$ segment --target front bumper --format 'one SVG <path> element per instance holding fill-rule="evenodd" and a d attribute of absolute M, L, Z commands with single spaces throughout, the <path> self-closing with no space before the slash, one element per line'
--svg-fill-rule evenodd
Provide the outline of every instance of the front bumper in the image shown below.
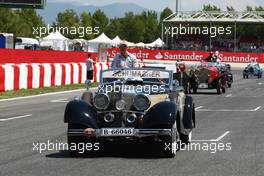
<path fill-rule="evenodd" d="M 104 137 L 104 138 L 111 137 L 140 137 L 157 136 L 164 136 L 173 134 L 171 129 L 134 129 L 135 132 L 133 136 L 129 135 L 130 136 L 123 136 L 125 135 L 120 136 L 112 135 L 106 136 L 102 135 L 102 130 L 100 129 L 95 129 L 94 133 L 89 137 L 97 137 L 95 138 Z M 70 136 L 87 136 L 87 135 L 84 130 L 85 129 L 69 129 L 67 133 L 69 137 Z"/>

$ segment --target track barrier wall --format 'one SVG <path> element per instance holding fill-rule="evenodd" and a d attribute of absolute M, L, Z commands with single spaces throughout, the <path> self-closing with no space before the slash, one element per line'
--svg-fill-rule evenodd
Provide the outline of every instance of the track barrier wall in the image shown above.
<path fill-rule="evenodd" d="M 59 86 L 84 83 L 86 79 L 86 66 L 85 61 L 87 57 L 87 53 L 81 52 L 48 51 L 15 50 L 10 49 L 0 49 L 0 92 L 11 90 L 27 89 L 48 87 L 55 86 Z M 135 54 L 139 60 L 141 60 L 149 64 L 154 64 L 158 66 L 164 66 L 170 70 L 175 70 L 175 60 L 182 60 L 192 64 L 200 61 L 208 56 L 208 52 L 196 51 L 185 51 L 163 50 L 135 49 L 130 49 L 129 52 Z M 256 61 L 262 64 L 264 63 L 264 53 L 244 53 L 220 52 L 221 56 L 224 60 L 223 61 L 231 64 L 232 65 L 243 67 L 251 61 Z M 100 71 L 109 68 L 109 63 L 102 63 L 98 62 L 94 64 L 94 78 L 93 82 L 99 82 Z M 115 54 L 120 51 L 116 48 L 112 49 L 109 49 L 108 54 L 109 52 L 108 58 L 113 58 Z M 96 53 L 92 53 L 92 58 L 97 58 L 98 54 Z"/>

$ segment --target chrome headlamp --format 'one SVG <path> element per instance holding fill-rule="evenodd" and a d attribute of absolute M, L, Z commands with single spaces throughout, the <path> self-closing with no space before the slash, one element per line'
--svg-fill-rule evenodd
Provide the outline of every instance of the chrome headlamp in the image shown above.
<path fill-rule="evenodd" d="M 148 109 L 150 107 L 151 103 L 148 97 L 142 94 L 139 94 L 135 96 L 133 102 L 134 107 L 139 111 L 144 111 Z"/>
<path fill-rule="evenodd" d="M 120 111 L 124 110 L 126 106 L 126 102 L 125 101 L 121 99 L 122 100 L 118 100 L 115 105 L 116 105 L 116 109 Z"/>
<path fill-rule="evenodd" d="M 105 122 L 110 123 L 114 121 L 115 117 L 113 113 L 108 113 L 110 114 L 105 115 L 104 120 Z"/>
<path fill-rule="evenodd" d="M 127 119 L 126 117 L 127 122 L 131 124 L 135 122 L 137 119 L 137 118 L 136 114 L 132 113 L 133 114 L 128 115 Z"/>
<path fill-rule="evenodd" d="M 110 101 L 109 97 L 105 94 L 98 94 L 94 96 L 94 98 L 93 103 L 96 108 L 100 110 L 104 110 L 107 109 L 110 103 Z"/>

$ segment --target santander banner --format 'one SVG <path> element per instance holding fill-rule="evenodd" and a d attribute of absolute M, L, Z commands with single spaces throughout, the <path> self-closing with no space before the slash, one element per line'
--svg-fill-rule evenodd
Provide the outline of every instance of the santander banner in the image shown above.
<path fill-rule="evenodd" d="M 172 61 L 176 60 L 191 61 L 200 61 L 207 57 L 208 57 L 209 53 L 208 52 L 200 51 L 192 51 L 172 50 L 159 50 L 139 49 L 129 49 L 129 52 L 135 55 L 138 59 L 149 60 L 160 60 L 167 61 L 165 60 Z M 250 53 L 230 52 L 220 52 L 220 56 L 223 58 L 222 62 L 239 63 L 248 63 L 252 61 L 255 61 L 260 63 L 264 63 L 264 53 Z M 118 47 L 113 49 L 109 49 L 109 58 L 113 58 L 119 51 Z"/>

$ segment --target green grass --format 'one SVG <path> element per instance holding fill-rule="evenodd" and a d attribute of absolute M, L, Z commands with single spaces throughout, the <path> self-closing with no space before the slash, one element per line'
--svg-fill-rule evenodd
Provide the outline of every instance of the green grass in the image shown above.
<path fill-rule="evenodd" d="M 16 91 L 12 91 L 0 92 L 0 99 L 4 99 L 16 97 L 20 97 L 34 95 L 42 94 L 47 93 L 56 92 L 72 90 L 80 89 L 84 89 L 86 88 L 85 84 L 76 84 L 72 85 L 59 86 L 51 87 L 42 88 L 32 89 L 23 89 Z M 93 82 L 92 87 L 94 87 L 98 86 L 98 84 Z"/>

